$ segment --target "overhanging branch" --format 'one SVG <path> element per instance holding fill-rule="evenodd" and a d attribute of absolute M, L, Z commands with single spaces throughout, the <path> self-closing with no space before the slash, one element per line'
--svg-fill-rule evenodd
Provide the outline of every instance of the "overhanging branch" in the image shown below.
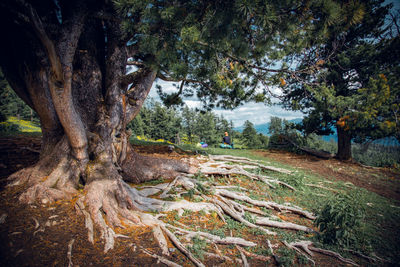
<path fill-rule="evenodd" d="M 29 16 L 33 26 L 34 31 L 45 48 L 47 52 L 49 59 L 52 71 L 57 81 L 62 82 L 63 80 L 63 72 L 61 63 L 60 59 L 57 54 L 55 46 L 48 36 L 44 28 L 43 24 L 36 11 L 30 4 L 26 3 L 26 5 L 29 11 Z"/>

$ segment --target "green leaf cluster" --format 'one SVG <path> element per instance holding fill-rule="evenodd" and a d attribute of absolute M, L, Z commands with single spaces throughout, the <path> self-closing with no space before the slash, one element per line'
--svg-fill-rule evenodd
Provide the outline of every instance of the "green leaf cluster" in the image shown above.
<path fill-rule="evenodd" d="M 321 234 L 319 237 L 322 242 L 326 244 L 338 245 L 348 247 L 355 244 L 360 246 L 359 242 L 363 234 L 362 230 L 364 225 L 363 220 L 365 216 L 365 208 L 357 198 L 355 195 L 343 194 L 338 194 L 333 198 L 329 199 L 323 207 L 316 212 L 317 218 L 314 223 L 319 227 Z"/>

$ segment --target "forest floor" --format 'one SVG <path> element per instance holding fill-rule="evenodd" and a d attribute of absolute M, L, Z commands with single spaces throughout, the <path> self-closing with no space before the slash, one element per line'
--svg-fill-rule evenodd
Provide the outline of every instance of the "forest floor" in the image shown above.
<path fill-rule="evenodd" d="M 153 253 L 161 255 L 160 250 L 153 237 L 152 229 L 140 227 L 119 230 L 120 234 L 129 235 L 129 239 L 122 238 L 118 239 L 114 248 L 106 254 L 103 253 L 103 243 L 98 237 L 92 245 L 88 240 L 88 235 L 83 216 L 78 216 L 73 205 L 77 197 L 70 201 L 62 201 L 50 204 L 20 205 L 17 198 L 22 188 L 14 187 L 6 187 L 6 177 L 17 170 L 35 163 L 38 159 L 37 151 L 40 147 L 40 137 L 15 137 L 0 139 L 0 266 L 70 266 L 71 262 L 74 266 L 164 266 L 155 259 L 143 253 L 140 248 L 144 248 Z M 376 263 L 376 265 L 395 266 L 400 252 L 400 232 L 399 228 L 400 208 L 400 171 L 387 168 L 371 168 L 352 163 L 345 163 L 334 160 L 322 160 L 309 156 L 277 151 L 249 151 L 257 157 L 299 171 L 304 176 L 322 177 L 317 182 L 338 191 L 353 185 L 358 188 L 364 188 L 370 192 L 377 193 L 371 199 L 378 199 L 375 206 L 383 205 L 384 207 L 372 215 L 376 219 L 377 215 L 382 217 L 377 224 L 379 231 L 378 255 L 389 261 L 385 263 Z M 216 232 L 224 225 L 213 214 L 189 213 L 180 216 L 172 212 L 167 215 L 166 220 L 177 221 L 181 224 L 190 225 Z M 279 263 L 286 266 L 293 264 L 312 266 L 300 257 L 295 258 L 295 253 L 282 246 L 280 238 L 289 238 L 310 236 L 312 234 L 302 234 L 280 231 L 278 237 L 271 238 L 272 246 L 279 255 Z M 194 156 L 178 149 L 171 153 L 166 146 L 135 146 L 139 153 L 158 157 L 178 158 Z M 230 233 L 261 244 L 265 241 L 265 236 L 256 231 L 248 231 L 236 223 L 230 228 L 223 228 Z M 317 266 L 348 266 L 336 259 L 325 255 L 318 254 L 313 257 Z M 169 244 L 171 255 L 168 259 L 184 266 L 192 266 L 191 262 Z M 241 258 L 238 251 L 234 246 L 220 246 L 217 251 L 231 258 Z M 208 259 L 203 261 L 206 266 L 241 266 L 241 264 L 217 259 Z M 290 195 L 290 191 L 275 194 L 270 192 L 270 197 L 287 201 L 296 200 L 301 194 Z M 290 215 L 273 212 L 277 216 L 315 228 L 310 221 Z M 273 258 L 268 262 L 248 257 L 250 266 L 277 266 L 278 262 Z M 244 184 L 257 195 L 266 193 L 259 191 L 259 184 L 238 179 L 239 183 Z M 250 252 L 263 255 L 271 255 L 265 244 Z M 359 257 L 346 255 L 365 267 L 371 263 Z M 322 189 L 318 189 L 316 195 L 330 194 Z M 198 246 L 204 250 L 211 249 L 200 242 Z M 295 201 L 296 205 L 305 203 L 307 199 Z M 312 199 L 311 207 L 322 199 Z M 72 248 L 70 261 L 68 257 L 69 244 Z M 222 180 L 232 184 L 224 178 Z"/>

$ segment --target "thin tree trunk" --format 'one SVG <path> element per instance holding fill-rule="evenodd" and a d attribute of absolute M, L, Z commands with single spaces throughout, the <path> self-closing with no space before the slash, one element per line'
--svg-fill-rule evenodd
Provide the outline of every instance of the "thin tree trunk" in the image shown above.
<path fill-rule="evenodd" d="M 351 137 L 350 133 L 343 128 L 339 126 L 337 126 L 338 144 L 338 149 L 336 157 L 340 160 L 349 160 L 352 158 L 351 147 Z"/>

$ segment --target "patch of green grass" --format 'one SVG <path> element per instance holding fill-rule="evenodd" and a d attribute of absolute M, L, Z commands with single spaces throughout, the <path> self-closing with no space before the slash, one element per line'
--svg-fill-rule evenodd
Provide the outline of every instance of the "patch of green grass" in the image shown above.
<path fill-rule="evenodd" d="M 279 247 L 277 251 L 277 253 L 279 256 L 279 266 L 292 266 L 294 265 L 295 255 L 296 257 L 295 252 L 293 249 L 289 249 L 285 247 Z"/>
<path fill-rule="evenodd" d="M 207 242 L 203 239 L 198 236 L 195 236 L 192 240 L 193 244 L 192 245 L 187 247 L 193 254 L 196 258 L 198 258 L 202 260 L 204 259 L 204 257 L 203 255 L 207 246 Z"/>
<path fill-rule="evenodd" d="M 41 130 L 40 125 L 38 125 L 30 121 L 28 121 L 20 119 L 20 120 L 16 117 L 10 117 L 6 120 L 8 121 L 0 122 L 0 134 L 4 136 L 26 135 L 31 136 L 41 136 Z"/>

